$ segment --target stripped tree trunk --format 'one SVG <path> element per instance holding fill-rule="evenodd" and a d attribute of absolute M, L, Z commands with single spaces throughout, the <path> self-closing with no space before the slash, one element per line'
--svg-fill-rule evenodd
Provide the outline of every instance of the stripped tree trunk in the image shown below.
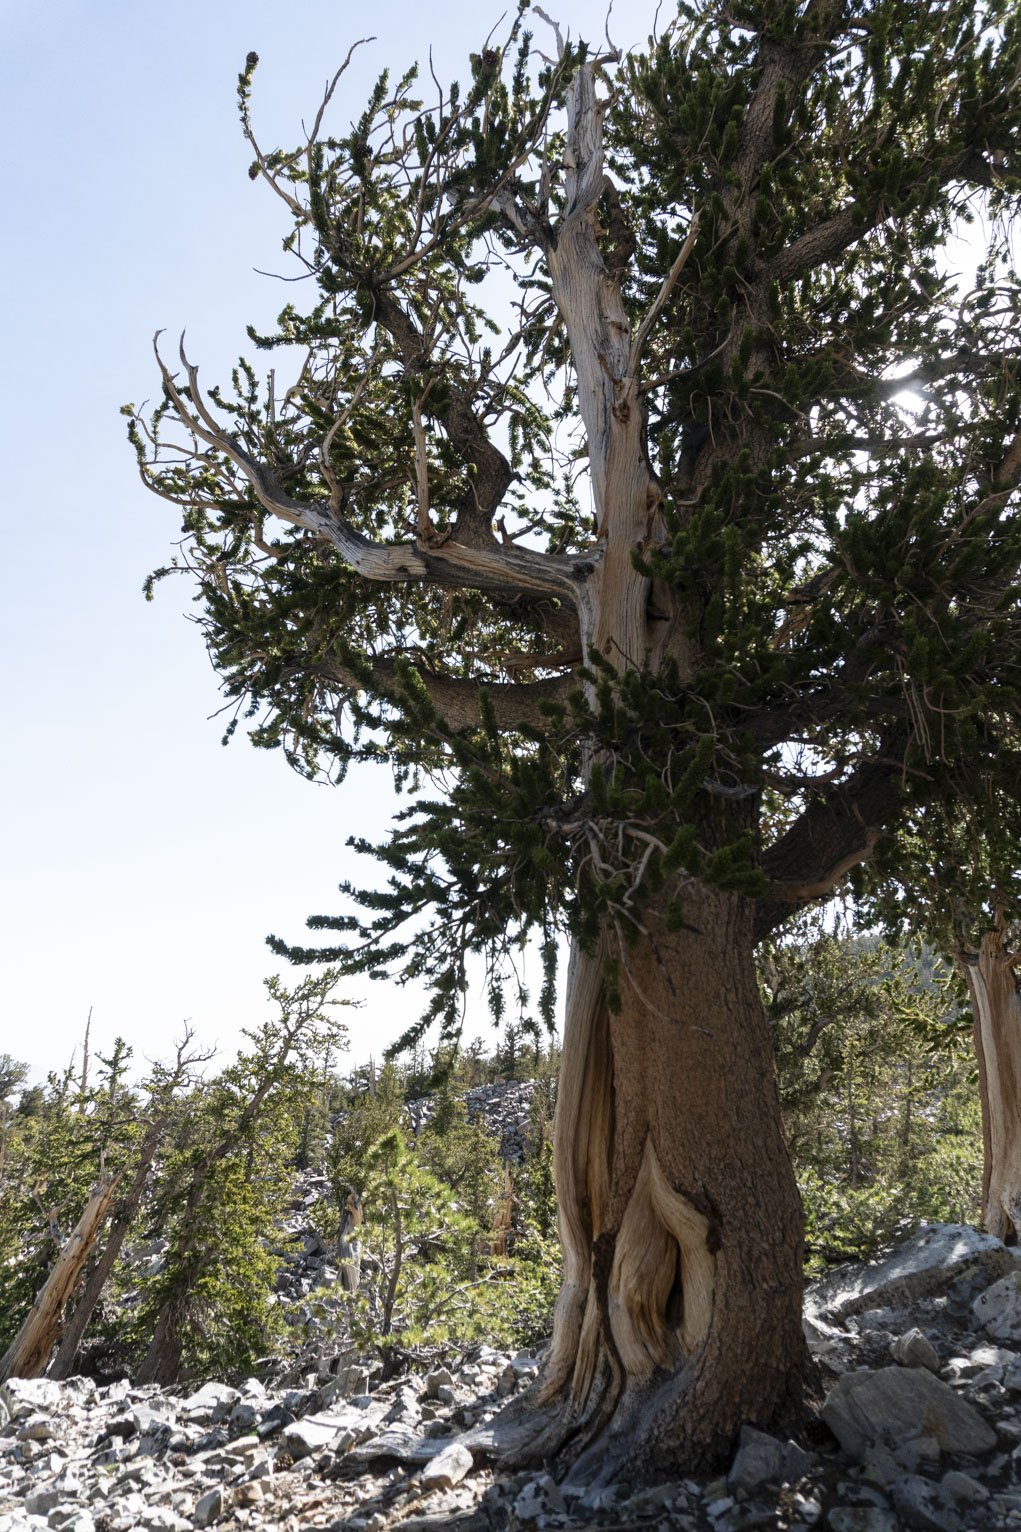
<path fill-rule="evenodd" d="M 974 1043 L 978 1067 L 983 1129 L 984 1159 L 982 1197 L 982 1219 L 988 1231 L 1008 1244 L 1017 1244 L 1021 1230 L 1021 1002 L 1015 965 L 1021 953 L 1007 951 L 1004 917 L 999 913 L 994 928 L 985 934 L 976 953 L 958 954 L 958 962 L 967 984 L 972 1007 Z"/>
<path fill-rule="evenodd" d="M 62 1380 L 71 1375 L 85 1331 L 116 1261 L 135 1215 L 145 1187 L 151 1164 L 165 1127 L 165 1118 L 151 1127 L 143 1143 L 138 1167 L 131 1186 L 114 1208 L 109 1237 L 101 1257 L 89 1274 L 81 1297 L 67 1321 L 49 1375 Z"/>
<path fill-rule="evenodd" d="M 344 1290 L 352 1293 L 357 1291 L 360 1279 L 361 1241 L 358 1234 L 363 1222 L 363 1207 L 361 1198 L 352 1191 L 348 1196 L 341 1214 L 337 1248 L 341 1284 Z"/>
<path fill-rule="evenodd" d="M 509 1163 L 505 1161 L 504 1189 L 497 1203 L 491 1227 L 489 1246 L 491 1258 L 505 1258 L 508 1252 L 508 1243 L 512 1222 L 514 1195 Z"/>
<path fill-rule="evenodd" d="M 23 1325 L 0 1361 L 0 1383 L 10 1377 L 38 1377 L 45 1371 L 53 1346 L 60 1336 L 63 1314 L 84 1265 L 92 1251 L 110 1207 L 123 1171 L 106 1178 L 95 1188 L 77 1225 L 62 1248 L 52 1272 L 38 1295 Z"/>

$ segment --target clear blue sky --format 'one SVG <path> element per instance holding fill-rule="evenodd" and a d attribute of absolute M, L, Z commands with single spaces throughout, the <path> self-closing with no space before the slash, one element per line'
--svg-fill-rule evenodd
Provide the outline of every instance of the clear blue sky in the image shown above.
<path fill-rule="evenodd" d="M 237 125 L 234 83 L 248 50 L 260 53 L 253 108 L 261 143 L 290 146 L 314 115 L 326 78 L 356 38 L 375 32 L 379 41 L 358 53 L 337 108 L 346 125 L 379 69 L 433 56 L 438 75 L 466 78 L 465 60 L 503 13 L 499 6 L 383 0 L 372 7 L 307 0 L 291 7 L 259 0 L 180 0 L 168 7 L 141 0 L 62 0 L 6 8 L 0 64 L 0 108 L 5 118 L 2 434 L 4 587 L 0 621 L 4 660 L 0 1048 L 44 1071 L 65 1064 L 93 1007 L 93 1044 L 104 1051 L 120 1033 L 143 1056 L 165 1052 L 184 1018 L 229 1050 L 242 1026 L 267 1014 L 260 981 L 281 966 L 263 944 L 268 930 L 301 941 L 307 914 L 337 909 L 337 881 L 366 874 L 344 845 L 349 833 L 383 831 L 392 802 L 386 773 L 360 774 L 337 792 L 300 781 L 279 757 L 237 742 L 222 750 L 216 679 L 188 617 L 186 585 L 164 583 L 153 605 L 140 596 L 144 575 L 166 560 L 178 528 L 173 510 L 140 487 L 118 406 L 156 393 L 151 335 L 187 327 L 189 349 L 210 385 L 244 348 L 246 322 L 269 327 L 287 291 L 253 269 L 281 270 L 279 203 L 246 177 L 250 154 Z M 351 1014 L 353 1059 L 376 1053 L 409 1022 L 418 998 L 365 982 L 363 1011 Z M 614 9 L 610 33 L 623 46 L 644 41 L 656 7 L 644 1 Z M 603 36 L 603 5 L 546 4 L 574 35 Z"/>

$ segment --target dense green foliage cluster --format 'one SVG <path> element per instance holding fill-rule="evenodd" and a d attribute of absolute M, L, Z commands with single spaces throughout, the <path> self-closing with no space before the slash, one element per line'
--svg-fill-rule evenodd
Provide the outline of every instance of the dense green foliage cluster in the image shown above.
<path fill-rule="evenodd" d="M 398 1346 L 479 1339 L 524 1346 L 548 1336 L 560 1273 L 550 1162 L 549 1090 L 556 1054 L 522 1049 L 511 1028 L 501 1048 L 488 1060 L 475 1047 L 463 1057 L 439 1056 L 427 1072 L 414 1060 L 404 1072 L 388 1061 L 371 1091 L 359 1095 L 337 1121 L 328 1158 L 336 1203 L 340 1207 L 349 1188 L 356 1191 L 365 1207 L 363 1279 L 351 1331 L 361 1344 L 374 1343 L 388 1356 Z M 529 1150 L 523 1165 L 505 1166 L 480 1113 L 470 1122 L 463 1092 L 488 1078 L 535 1080 Z M 446 1070 L 432 1096 L 430 1115 L 421 1131 L 410 1140 L 406 1107 L 423 1078 L 435 1085 L 437 1064 Z"/>
<path fill-rule="evenodd" d="M 570 197 L 563 106 L 588 52 L 571 46 L 537 69 L 521 10 L 507 43 L 472 56 L 470 84 L 420 98 L 414 68 L 393 83 L 385 72 L 349 132 L 328 130 L 334 82 L 306 145 L 264 154 L 249 117 L 254 54 L 239 81 L 243 126 L 256 154 L 251 173 L 282 197 L 290 225 L 284 241 L 314 293 L 252 344 L 297 361 L 287 390 L 241 361 L 227 392 L 164 368 L 164 398 L 149 419 L 127 408 L 144 481 L 182 509 L 183 567 L 198 580 L 205 641 L 256 745 L 282 746 L 299 770 L 341 773 L 350 759 L 389 760 L 400 782 L 426 787 L 377 856 L 388 886 L 345 889 L 363 912 L 313 918 L 336 945 L 280 951 L 429 980 L 437 1015 L 456 1033 L 469 952 L 485 953 L 495 979 L 524 932 L 538 931 L 547 967 L 539 1009 L 550 1017 L 556 929 L 565 922 L 586 943 L 609 925 L 626 940 L 650 900 L 680 924 L 692 880 L 756 897 L 764 936 L 837 864 L 856 861 L 855 886 L 896 910 L 904 888 L 929 877 L 934 910 L 979 920 L 986 897 L 1016 900 L 1016 868 L 997 849 L 1017 839 L 1020 536 L 1014 506 L 1021 464 L 1020 289 L 1008 229 L 1019 199 L 1017 79 L 1021 28 L 1013 0 L 786 5 L 771 0 L 681 7 L 644 55 L 600 58 L 608 168 L 597 206 L 599 257 L 644 345 L 640 397 L 657 523 L 634 555 L 671 630 L 663 655 L 584 652 L 570 598 L 597 565 L 569 329 L 551 297 L 550 252 Z M 959 237 L 979 232 L 987 235 L 973 276 L 959 277 Z M 377 573 L 368 549 L 403 550 L 408 574 Z M 547 580 L 546 595 L 515 581 L 526 553 Z M 486 549 L 484 577 L 458 548 Z M 877 835 L 900 817 L 909 833 Z"/>
<path fill-rule="evenodd" d="M 978 1218 L 982 1167 L 982 1130 L 969 1017 L 961 1012 L 961 982 L 925 953 L 918 956 L 863 938 L 847 938 L 806 923 L 798 941 L 768 946 L 759 961 L 763 996 L 776 1047 L 784 1117 L 805 1209 L 809 1272 L 845 1259 L 864 1257 L 906 1235 L 922 1220 L 971 1222 Z"/>
<path fill-rule="evenodd" d="M 100 1057 L 95 1084 L 75 1077 L 73 1067 L 48 1077 L 47 1085 L 21 1089 L 16 1105 L 13 1097 L 28 1073 L 5 1054 L 0 1061 L 0 1143 L 0 1355 L 12 1339 L 78 1217 L 103 1166 L 118 1169 L 137 1155 L 142 1136 L 136 1093 L 124 1082 L 131 1051 L 118 1039 L 108 1059 Z"/>
<path fill-rule="evenodd" d="M 83 1274 L 85 1284 L 101 1257 L 104 1240 L 128 1235 L 89 1323 L 89 1349 L 95 1366 L 151 1372 L 160 1381 L 238 1367 L 266 1351 L 279 1332 L 271 1296 L 275 1278 L 274 1228 L 290 1195 L 302 1120 L 320 1092 L 324 1060 L 332 1073 L 335 1050 L 343 1045 L 344 1029 L 331 1015 L 334 975 L 326 973 L 287 989 L 275 978 L 266 984 L 279 1016 L 246 1034 L 250 1045 L 231 1065 L 206 1079 L 201 1076 L 212 1055 L 197 1049 L 187 1028 L 172 1065 L 156 1064 L 144 1080 L 126 1083 L 131 1050 L 120 1040 L 101 1066 L 95 1086 L 70 1071 L 4 1105 L 0 1217 L 0 1347 L 13 1338 L 95 1185 L 109 1172 L 123 1173 L 108 1227 Z"/>
<path fill-rule="evenodd" d="M 248 1033 L 249 1044 L 231 1065 L 202 1077 L 208 1059 L 187 1035 L 172 1066 L 157 1065 L 143 1081 L 126 1084 L 131 1051 L 119 1041 L 109 1059 L 100 1059 L 95 1084 L 70 1070 L 41 1088 L 22 1088 L 26 1071 L 9 1058 L 0 1059 L 0 1144 L 0 1354 L 12 1340 L 103 1171 L 122 1170 L 121 1193 L 75 1295 L 78 1303 L 110 1237 L 125 1235 L 76 1360 L 101 1373 L 112 1369 L 161 1382 L 244 1373 L 266 1356 L 300 1350 L 328 1288 L 288 1305 L 276 1290 L 280 1265 L 293 1255 L 282 1230 L 299 1170 L 328 1174 L 335 1195 L 315 1215 L 328 1248 L 336 1244 L 339 1211 L 352 1191 L 364 1208 L 359 1286 L 331 1315 L 326 1350 L 376 1349 L 390 1362 L 410 1346 L 461 1344 L 484 1337 L 519 1347 L 547 1335 L 560 1271 L 548 1154 L 556 1053 L 523 1046 L 512 1027 L 491 1057 L 476 1045 L 459 1058 L 419 1053 L 405 1065 L 362 1070 L 345 1080 L 336 1069 L 345 1029 L 330 1014 L 333 974 L 326 973 L 288 990 L 275 979 L 267 984 L 279 1017 Z M 469 1122 L 462 1093 L 473 1084 L 535 1077 L 534 1154 L 510 1177 L 480 1117 Z M 410 1131 L 407 1105 L 425 1086 L 433 1090 L 429 1122 L 415 1138 Z"/>

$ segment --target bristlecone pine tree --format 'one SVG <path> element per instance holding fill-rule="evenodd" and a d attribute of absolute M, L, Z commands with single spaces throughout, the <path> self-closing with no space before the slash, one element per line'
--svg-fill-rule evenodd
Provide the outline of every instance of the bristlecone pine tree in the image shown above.
<path fill-rule="evenodd" d="M 711 0 L 681 12 L 646 54 L 625 59 L 559 43 L 544 63 L 517 21 L 507 44 L 472 56 L 470 85 L 415 95 L 414 74 L 379 84 L 351 131 L 329 129 L 339 74 L 299 150 L 263 152 L 248 118 L 252 54 L 239 83 L 253 176 L 277 192 L 294 223 L 285 241 L 315 298 L 254 344 L 280 348 L 290 386 L 240 364 L 231 391 L 203 390 L 190 359 L 161 363 L 164 397 L 151 417 L 127 408 L 144 482 L 183 509 L 187 569 L 199 578 L 209 650 L 259 745 L 281 744 L 303 771 L 386 757 L 419 795 L 382 848 L 388 887 L 360 894 L 362 914 L 312 918 L 311 927 L 343 933 L 323 955 L 353 970 L 424 976 L 436 987 L 432 1016 L 456 1028 L 468 952 L 484 953 L 494 975 L 523 932 L 536 930 L 547 961 L 546 1014 L 558 928 L 573 937 L 555 1151 L 566 1274 L 543 1380 L 501 1429 L 507 1452 L 572 1464 L 577 1479 L 661 1473 L 719 1458 L 744 1420 L 775 1428 L 797 1414 L 808 1367 L 800 1326 L 802 1226 L 753 963 L 754 945 L 869 859 L 884 879 L 909 880 L 912 860 L 891 827 L 934 804 L 981 815 L 1019 693 L 1020 290 L 1006 243 L 1021 192 L 1018 7 L 1010 2 Z M 958 232 L 979 213 L 990 242 L 973 284 L 958 284 Z"/>

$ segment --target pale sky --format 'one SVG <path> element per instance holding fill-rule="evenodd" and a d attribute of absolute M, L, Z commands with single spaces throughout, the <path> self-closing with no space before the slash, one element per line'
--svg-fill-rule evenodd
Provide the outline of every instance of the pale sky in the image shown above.
<path fill-rule="evenodd" d="M 224 750 L 216 678 L 187 614 L 191 592 L 184 582 L 164 582 L 151 605 L 140 594 L 145 575 L 168 559 L 178 526 L 173 508 L 141 488 L 118 408 L 157 393 L 150 338 L 161 327 L 175 338 L 183 328 L 206 385 L 226 379 L 251 323 L 269 329 L 289 290 L 253 269 L 282 270 L 283 210 L 266 187 L 247 178 L 251 155 L 236 121 L 235 79 L 249 49 L 260 54 L 252 108 L 261 143 L 292 147 L 351 41 L 374 31 L 379 41 L 359 52 L 337 100 L 343 128 L 359 112 L 376 73 L 432 55 L 439 78 L 468 78 L 466 61 L 504 11 L 499 5 L 383 0 L 372 6 L 309 0 L 290 7 L 262 0 L 130 0 L 57 0 L 4 8 L 0 62 L 0 97 L 6 158 L 0 277 L 4 294 L 2 436 L 5 583 L 0 618 L 5 666 L 2 752 L 0 1050 L 30 1063 L 37 1074 L 65 1065 L 93 1008 L 93 1047 L 105 1052 L 119 1033 L 141 1057 L 166 1053 L 184 1018 L 229 1053 L 241 1027 L 269 1016 L 260 981 L 283 966 L 263 944 L 268 931 L 301 943 L 306 915 L 339 909 L 338 881 L 373 877 L 344 844 L 349 834 L 382 834 L 392 803 L 388 773 L 363 771 L 337 791 L 300 780 L 277 753 L 256 751 L 240 736 Z M 418 1014 L 419 996 L 364 980 L 344 992 L 366 1005 L 350 1015 L 352 1063 L 378 1052 Z M 645 41 L 656 5 L 636 0 L 614 9 L 610 32 L 625 47 Z M 569 0 L 545 7 L 576 35 L 602 38 L 605 7 Z"/>

